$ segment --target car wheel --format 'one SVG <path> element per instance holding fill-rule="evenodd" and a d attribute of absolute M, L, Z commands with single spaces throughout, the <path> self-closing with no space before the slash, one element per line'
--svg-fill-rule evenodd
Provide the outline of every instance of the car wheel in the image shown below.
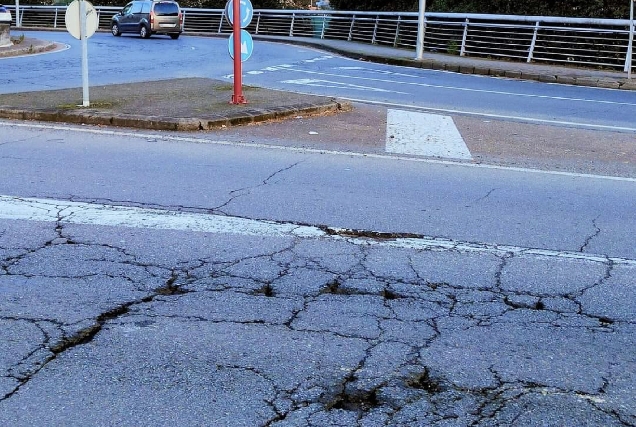
<path fill-rule="evenodd" d="M 179 38 L 180 34 L 178 33 L 174 33 L 176 34 L 169 34 L 170 37 L 175 40 Z"/>
<path fill-rule="evenodd" d="M 113 23 L 111 27 L 111 32 L 113 35 L 114 36 L 121 36 L 121 31 L 120 31 L 117 23 Z"/>
<path fill-rule="evenodd" d="M 141 38 L 149 38 L 151 34 L 150 32 L 145 25 L 143 25 L 140 27 L 139 34 Z"/>

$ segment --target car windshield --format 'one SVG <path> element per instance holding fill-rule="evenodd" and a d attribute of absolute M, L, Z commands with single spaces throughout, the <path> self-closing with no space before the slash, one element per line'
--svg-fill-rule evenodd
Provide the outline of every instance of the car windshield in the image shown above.
<path fill-rule="evenodd" d="M 155 4 L 154 11 L 157 15 L 170 15 L 177 16 L 179 12 L 179 8 L 177 4 L 172 2 L 163 2 Z"/>

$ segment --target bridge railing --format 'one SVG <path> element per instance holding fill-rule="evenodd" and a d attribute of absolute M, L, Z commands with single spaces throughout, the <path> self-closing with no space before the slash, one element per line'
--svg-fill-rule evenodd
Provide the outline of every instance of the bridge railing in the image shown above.
<path fill-rule="evenodd" d="M 596 19 L 501 15 L 435 13 L 425 13 L 424 51 L 466 56 L 543 63 L 550 63 L 627 71 L 630 66 L 628 51 L 634 49 L 630 34 L 630 21 L 626 19 Z M 254 17 L 247 29 L 251 34 L 293 37 L 313 37 L 325 39 L 338 39 L 415 50 L 418 26 L 418 14 L 414 12 L 370 12 L 303 10 L 263 10 L 254 10 Z M 184 8 L 184 32 L 189 33 L 223 34 L 232 32 L 231 27 L 226 20 L 222 9 Z M 64 28 L 65 6 L 20 6 L 20 27 Z M 121 8 L 115 7 L 96 6 L 100 29 L 109 29 L 111 17 Z M 12 10 L 15 24 L 15 7 L 9 6 Z"/>

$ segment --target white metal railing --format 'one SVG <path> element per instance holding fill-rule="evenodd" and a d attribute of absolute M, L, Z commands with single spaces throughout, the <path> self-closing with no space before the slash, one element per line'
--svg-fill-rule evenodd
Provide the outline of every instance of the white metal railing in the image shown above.
<path fill-rule="evenodd" d="M 555 63 L 569 65 L 630 71 L 628 49 L 633 49 L 630 32 L 630 19 L 594 19 L 503 15 L 434 13 L 425 13 L 424 51 L 531 62 Z M 277 10 L 263 9 L 254 11 L 254 17 L 247 30 L 255 35 L 294 37 L 314 37 L 324 39 L 337 39 L 409 49 L 415 49 L 417 41 L 418 17 L 417 12 L 365 12 L 309 10 Z M 206 33 L 213 34 L 230 33 L 232 29 L 226 20 L 222 9 L 184 8 L 184 32 L 189 33 Z M 22 27 L 64 28 L 65 6 L 20 6 Z M 110 18 L 121 8 L 115 7 L 96 6 L 100 28 L 107 29 L 110 25 Z M 15 22 L 15 6 L 7 6 L 12 9 Z"/>

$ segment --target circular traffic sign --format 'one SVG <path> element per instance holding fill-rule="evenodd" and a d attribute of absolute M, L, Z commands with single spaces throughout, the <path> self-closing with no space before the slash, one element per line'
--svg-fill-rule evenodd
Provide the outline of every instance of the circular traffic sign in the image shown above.
<path fill-rule="evenodd" d="M 252 55 L 253 49 L 253 39 L 250 33 L 245 30 L 241 30 L 240 37 L 240 41 L 241 53 L 240 51 L 241 58 L 241 62 L 245 62 Z M 234 60 L 234 34 L 232 33 L 229 38 L 228 45 L 230 57 Z"/>
<path fill-rule="evenodd" d="M 252 20 L 253 16 L 253 8 L 252 4 L 250 0 L 240 0 L 239 4 L 240 18 L 240 27 L 244 28 L 248 26 Z M 227 19 L 230 25 L 233 25 L 234 12 L 233 3 L 234 0 L 230 0 L 226 3 L 225 14 Z"/>
<path fill-rule="evenodd" d="M 68 5 L 65 15 L 65 22 L 67 30 L 74 38 L 81 39 L 81 7 L 80 3 L 83 2 L 86 16 L 86 24 L 85 33 L 87 39 L 94 34 L 98 27 L 98 18 L 97 13 L 93 5 L 89 2 L 85 0 L 75 0 Z"/>

